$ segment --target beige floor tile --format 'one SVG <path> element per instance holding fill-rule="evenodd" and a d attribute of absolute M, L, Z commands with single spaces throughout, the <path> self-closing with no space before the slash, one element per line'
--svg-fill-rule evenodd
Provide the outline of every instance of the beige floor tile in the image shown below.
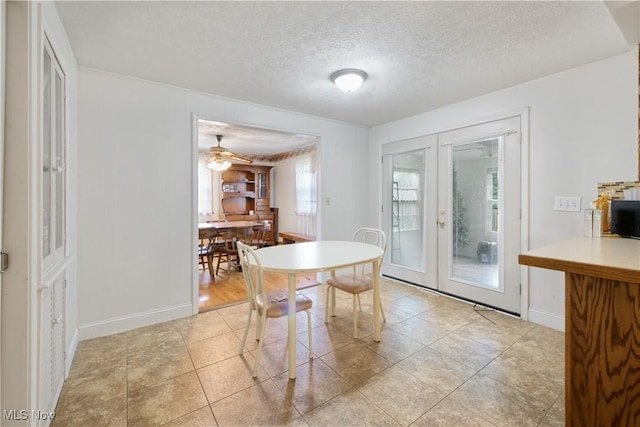
<path fill-rule="evenodd" d="M 533 329 L 535 326 L 535 324 L 528 322 L 510 315 L 492 310 L 488 310 L 481 313 L 493 321 L 499 326 L 504 329 L 512 331 L 520 334 L 521 336 Z"/>
<path fill-rule="evenodd" d="M 357 325 L 358 335 L 358 340 L 374 333 L 374 327 L 373 314 L 364 311 L 358 313 Z M 332 318 L 330 321 L 330 325 L 334 327 L 350 337 L 353 337 L 353 318 L 351 312 L 349 315 L 341 317 Z M 390 326 L 386 323 L 381 323 L 381 330 L 385 329 Z"/>
<path fill-rule="evenodd" d="M 415 317 L 412 318 L 391 327 L 391 329 L 402 334 L 423 345 L 427 346 L 435 342 L 448 334 L 449 330 L 440 327 L 428 321 Z"/>
<path fill-rule="evenodd" d="M 247 319 L 248 311 L 248 303 L 239 304 L 227 307 L 216 310 L 225 321 L 232 330 L 243 329 L 245 328 Z M 255 321 L 255 314 L 254 319 Z"/>
<path fill-rule="evenodd" d="M 425 348 L 398 363 L 398 366 L 424 382 L 431 387 L 445 395 L 450 393 L 475 374 L 475 370 L 452 359 L 436 351 L 429 348 Z"/>
<path fill-rule="evenodd" d="M 267 319 L 267 325 L 263 339 L 265 345 L 266 345 L 288 338 L 288 331 L 286 327 L 282 327 L 279 323 L 273 321 L 277 319 Z M 257 331 L 255 325 L 249 330 L 245 344 L 245 351 L 248 351 L 256 349 L 259 343 L 256 339 Z M 245 329 L 233 331 L 241 342 L 245 331 Z"/>
<path fill-rule="evenodd" d="M 424 348 L 425 346 L 396 331 L 392 329 L 386 329 L 381 331 L 381 338 L 380 342 L 375 342 L 373 334 L 363 338 L 363 342 L 367 347 L 386 359 L 393 363 L 396 363 Z"/>
<path fill-rule="evenodd" d="M 459 328 L 480 317 L 473 309 L 471 305 L 463 304 L 459 308 L 455 309 L 451 308 L 450 304 L 445 303 L 440 305 L 417 316 L 418 317 L 431 323 L 435 324 L 444 329 L 450 331 L 454 331 Z"/>
<path fill-rule="evenodd" d="M 317 408 L 303 415 L 305 419 L 310 425 L 320 427 L 325 426 L 329 427 L 344 426 L 395 426 L 399 425 L 390 417 L 365 397 L 357 389 L 351 389 Z"/>
<path fill-rule="evenodd" d="M 451 394 L 451 398 L 458 404 L 478 414 L 498 426 L 537 426 L 546 413 L 547 406 L 543 403 L 536 400 L 518 391 L 482 374 L 477 374 Z"/>
<path fill-rule="evenodd" d="M 250 354 L 246 353 L 242 356 L 236 356 L 207 366 L 198 370 L 197 373 L 209 403 L 212 403 L 259 383 L 263 379 L 268 377 L 265 371 L 260 366 L 258 369 L 258 376 L 255 380 L 252 376 L 252 371 L 255 359 Z"/>
<path fill-rule="evenodd" d="M 503 383 L 544 403 L 549 407 L 556 401 L 564 389 L 564 370 L 562 365 L 555 365 L 532 363 L 531 359 L 510 356 L 509 354 L 505 353 L 493 361 L 479 372 L 485 375 Z"/>
<path fill-rule="evenodd" d="M 501 351 L 504 351 L 512 345 L 526 333 L 526 330 L 519 328 L 513 328 L 505 327 L 500 324 L 494 323 L 482 317 L 481 317 L 456 330 L 459 335 L 464 336 L 468 338 Z"/>
<path fill-rule="evenodd" d="M 218 426 L 214 418 L 210 406 L 206 406 L 186 415 L 162 425 L 162 427 L 207 427 Z"/>
<path fill-rule="evenodd" d="M 352 387 L 352 386 L 319 359 L 313 359 L 297 368 L 296 380 L 290 380 L 287 371 L 273 378 L 275 384 L 293 404 L 298 411 L 302 414 L 306 413 Z"/>
<path fill-rule="evenodd" d="M 127 363 L 127 377 L 128 391 L 130 392 L 155 383 L 187 373 L 195 369 L 188 351 L 184 343 L 180 343 L 171 347 L 158 347 L 148 346 L 143 350 L 139 350 L 129 355 Z"/>
<path fill-rule="evenodd" d="M 539 425 L 539 427 L 561 427 L 565 426 L 565 414 L 560 411 L 556 408 L 552 407 L 542 420 Z"/>
<path fill-rule="evenodd" d="M 476 370 L 481 369 L 501 354 L 501 351 L 489 346 L 482 344 L 467 337 L 456 333 L 452 333 L 442 338 L 429 346 L 431 348 L 459 362 Z"/>
<path fill-rule="evenodd" d="M 444 395 L 431 388 L 421 381 L 400 368 L 392 366 L 357 386 L 358 390 L 401 425 L 408 425 L 417 419 L 442 399 Z"/>
<path fill-rule="evenodd" d="M 275 385 L 271 379 L 267 380 L 210 405 L 219 426 L 279 426 L 287 424 L 297 419 L 300 415 L 293 405 Z"/>
<path fill-rule="evenodd" d="M 288 423 L 287 426 L 290 427 L 309 427 L 309 425 L 302 416 L 301 416 Z"/>
<path fill-rule="evenodd" d="M 184 342 L 181 334 L 172 321 L 145 327 L 133 330 L 126 333 L 127 341 L 127 353 L 130 354 L 155 348 L 168 348 Z"/>
<path fill-rule="evenodd" d="M 288 371 L 288 356 L 287 339 L 286 339 L 263 345 L 262 353 L 260 359 L 260 366 L 267 372 L 268 376 L 272 377 Z M 297 366 L 308 362 L 310 354 L 308 348 L 296 339 L 296 364 Z M 257 350 L 251 350 L 250 354 L 253 358 L 257 356 Z M 306 332 L 305 335 L 305 343 L 306 341 Z"/>
<path fill-rule="evenodd" d="M 101 403 L 117 398 L 126 397 L 126 365 L 119 365 L 116 367 L 108 365 L 89 371 L 86 370 L 68 379 L 64 384 L 59 401 L 58 406 L 63 412 L 68 413 L 74 412 L 85 407 L 92 407 L 97 406 Z"/>
<path fill-rule="evenodd" d="M 128 426 L 143 426 L 160 425 L 192 412 L 207 405 L 206 397 L 195 372 L 191 372 L 184 375 L 170 379 L 158 384 L 129 393 L 128 402 Z"/>
<path fill-rule="evenodd" d="M 528 359 L 538 364 L 543 364 L 551 366 L 564 366 L 565 360 L 565 344 L 564 333 L 540 326 L 536 326 L 524 335 L 507 350 L 507 354 L 514 356 Z M 544 352 L 539 351 L 544 347 Z"/>
<path fill-rule="evenodd" d="M 99 402 L 95 404 L 83 406 L 74 412 L 70 413 L 59 405 L 56 409 L 56 415 L 51 424 L 52 427 L 72 427 L 76 426 L 81 427 L 89 426 L 102 427 L 118 427 L 127 425 L 127 401 L 126 396 L 123 396 L 103 402 Z"/>
<path fill-rule="evenodd" d="M 321 326 L 312 330 L 313 340 L 313 350 L 315 355 L 321 356 L 334 351 L 354 342 L 354 340 L 351 336 L 344 333 L 330 324 L 324 324 Z M 308 347 L 307 332 L 302 332 L 296 336 L 300 343 Z"/>
<path fill-rule="evenodd" d="M 386 307 L 389 307 L 388 311 L 400 310 L 412 315 L 418 315 L 440 304 L 439 297 L 425 292 L 421 292 L 397 299 L 386 304 Z"/>
<path fill-rule="evenodd" d="M 238 355 L 240 345 L 241 341 L 233 332 L 187 344 L 187 347 L 192 359 L 195 368 L 198 369 L 207 365 Z"/>
<path fill-rule="evenodd" d="M 411 427 L 494 427 L 494 425 L 480 416 L 460 406 L 450 398 L 446 398 L 413 423 Z"/>
<path fill-rule="evenodd" d="M 389 367 L 391 363 L 360 343 L 352 343 L 333 352 L 322 356 L 321 360 L 334 370 L 351 384 L 356 385 L 363 382 L 377 373 Z"/>
<path fill-rule="evenodd" d="M 233 331 L 218 312 L 214 311 L 209 312 L 181 319 L 176 324 L 178 329 L 181 333 L 186 343 L 193 342 Z"/>
<path fill-rule="evenodd" d="M 414 419 L 414 426 L 501 426 L 528 425 L 555 426 L 564 424 L 564 395 L 561 391 L 564 374 L 564 334 L 497 313 L 482 312 L 491 322 L 475 313 L 473 305 L 383 278 L 380 295 L 387 315 L 380 343 L 373 343 L 372 296 L 363 297 L 359 339 L 352 339 L 352 303 L 350 294 L 337 292 L 337 317 L 324 324 L 325 285 L 304 290 L 313 299 L 312 318 L 314 353 L 322 357 L 309 360 L 306 315 L 296 315 L 297 378 L 289 381 L 286 343 L 287 317 L 269 320 L 265 348 L 257 381 L 250 376 L 256 348 L 254 314 L 247 346 L 242 356 L 237 355 L 247 318 L 248 304 L 244 303 L 193 316 L 80 343 L 56 410 L 57 416 L 52 425 L 104 426 L 145 425 L 276 425 L 406 425 Z"/>
<path fill-rule="evenodd" d="M 116 366 L 126 364 L 127 344 L 126 334 L 122 333 L 105 337 L 96 338 L 80 342 L 75 353 L 73 367 L 69 376 L 74 376 L 77 374 L 81 374 L 86 371 L 91 371 L 107 365 Z"/>

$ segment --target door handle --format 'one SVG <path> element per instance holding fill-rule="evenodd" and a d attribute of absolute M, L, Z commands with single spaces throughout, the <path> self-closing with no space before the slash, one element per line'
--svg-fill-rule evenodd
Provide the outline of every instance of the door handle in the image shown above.
<path fill-rule="evenodd" d="M 445 225 L 445 221 L 438 220 L 437 223 L 439 225 L 442 227 Z"/>

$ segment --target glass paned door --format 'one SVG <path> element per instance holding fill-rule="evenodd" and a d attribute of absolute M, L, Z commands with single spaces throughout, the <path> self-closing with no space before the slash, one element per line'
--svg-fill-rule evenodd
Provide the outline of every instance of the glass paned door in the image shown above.
<path fill-rule="evenodd" d="M 520 314 L 520 269 L 517 258 L 521 248 L 520 191 L 521 186 L 520 169 L 520 117 L 516 117 L 441 133 L 439 137 L 439 176 L 438 289 L 444 292 L 516 314 Z"/>
<path fill-rule="evenodd" d="M 387 235 L 388 246 L 387 255 L 383 264 L 385 275 L 429 287 L 436 287 L 436 266 L 434 260 L 436 230 L 434 224 L 433 210 L 436 205 L 436 188 L 435 184 L 436 170 L 436 137 L 424 137 L 384 145 L 383 150 L 384 176 L 383 180 L 384 204 L 383 212 L 384 230 Z"/>
<path fill-rule="evenodd" d="M 42 139 L 41 154 L 42 162 L 41 189 L 42 237 L 42 266 L 43 272 L 47 272 L 63 259 L 65 254 L 66 214 L 65 208 L 66 200 L 66 174 L 65 167 L 66 163 L 65 106 L 65 75 L 48 40 L 44 39 L 42 67 Z"/>

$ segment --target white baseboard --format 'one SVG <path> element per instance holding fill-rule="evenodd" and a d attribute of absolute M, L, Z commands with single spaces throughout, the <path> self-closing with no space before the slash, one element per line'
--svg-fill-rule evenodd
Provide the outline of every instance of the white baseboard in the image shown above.
<path fill-rule="evenodd" d="M 118 317 L 88 324 L 79 327 L 79 337 L 80 341 L 98 337 L 105 336 L 128 331 L 136 328 L 181 318 L 191 316 L 193 311 L 192 304 L 187 303 L 179 305 Z"/>
<path fill-rule="evenodd" d="M 554 329 L 564 332 L 565 330 L 565 318 L 558 315 L 537 310 L 529 309 L 528 312 L 528 321 L 534 323 Z"/>
<path fill-rule="evenodd" d="M 67 350 L 65 364 L 65 376 L 64 374 L 65 380 L 68 377 L 75 354 L 79 340 L 78 328 L 75 328 L 73 334 L 71 342 Z"/>

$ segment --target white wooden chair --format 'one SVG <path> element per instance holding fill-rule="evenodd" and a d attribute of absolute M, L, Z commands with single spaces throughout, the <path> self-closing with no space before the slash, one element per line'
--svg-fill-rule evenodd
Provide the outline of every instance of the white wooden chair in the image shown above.
<path fill-rule="evenodd" d="M 242 269 L 249 298 L 249 310 L 246 328 L 241 345 L 239 349 L 239 354 L 243 353 L 251 323 L 252 313 L 256 310 L 256 338 L 259 342 L 252 375 L 256 377 L 263 345 L 267 319 L 288 316 L 288 288 L 266 291 L 263 280 L 263 271 L 258 255 L 249 245 L 237 242 L 239 261 Z M 309 353 L 313 359 L 312 334 L 311 315 L 309 310 L 314 302 L 306 296 L 296 292 L 296 312 L 305 311 L 307 315 L 308 325 Z"/>
<path fill-rule="evenodd" d="M 360 300 L 360 294 L 373 289 L 373 278 L 365 274 L 365 265 L 354 266 L 352 274 L 339 275 L 334 277 L 329 278 L 326 282 L 328 286 L 326 297 L 325 323 L 329 322 L 329 313 L 331 310 L 331 316 L 335 317 L 335 288 L 353 295 L 353 334 L 354 338 L 358 338 L 357 324 L 358 318 L 358 311 L 362 311 Z M 382 230 L 371 228 L 360 228 L 354 232 L 352 240 L 376 245 L 383 249 L 383 258 L 386 251 L 386 235 Z M 380 311 L 382 315 L 383 322 L 387 322 L 380 302 Z"/>

